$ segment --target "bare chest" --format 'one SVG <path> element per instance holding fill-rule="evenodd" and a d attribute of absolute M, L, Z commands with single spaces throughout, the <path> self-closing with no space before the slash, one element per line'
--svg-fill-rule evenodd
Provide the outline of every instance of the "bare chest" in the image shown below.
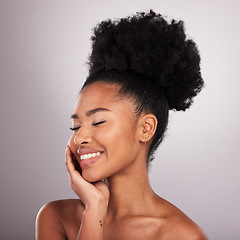
<path fill-rule="evenodd" d="M 119 240 L 130 239 L 147 240 L 145 239 L 151 240 L 155 240 L 160 239 L 161 231 L 160 232 L 161 227 L 161 223 L 158 220 L 154 219 L 145 219 L 141 220 L 137 219 L 131 219 L 133 220 L 123 222 L 119 221 L 120 222 L 111 223 L 105 226 L 104 233 L 105 231 L 105 240 Z"/>

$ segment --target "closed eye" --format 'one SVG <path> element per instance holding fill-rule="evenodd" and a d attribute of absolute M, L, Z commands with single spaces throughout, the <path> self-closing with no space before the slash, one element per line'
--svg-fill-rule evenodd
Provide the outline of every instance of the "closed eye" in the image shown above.
<path fill-rule="evenodd" d="M 99 121 L 101 122 L 94 123 L 91 125 L 96 126 L 104 123 L 107 121 Z M 76 127 L 70 127 L 70 130 L 74 131 L 79 129 L 82 127 L 80 126 Z"/>
<path fill-rule="evenodd" d="M 99 121 L 101 122 L 94 123 L 91 125 L 95 126 L 105 123 L 107 121 Z"/>
<path fill-rule="evenodd" d="M 70 130 L 74 131 L 80 129 L 82 127 L 78 126 L 80 127 L 72 127 L 74 128 L 70 127 Z"/>

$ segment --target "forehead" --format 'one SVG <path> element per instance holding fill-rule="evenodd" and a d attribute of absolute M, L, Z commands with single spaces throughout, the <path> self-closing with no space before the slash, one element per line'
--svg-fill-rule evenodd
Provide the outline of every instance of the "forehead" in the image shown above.
<path fill-rule="evenodd" d="M 122 108 L 126 108 L 130 111 L 133 107 L 133 105 L 131 100 L 126 98 L 122 98 L 120 99 L 118 95 L 119 86 L 116 84 L 111 84 L 100 82 L 96 82 L 94 83 L 89 85 L 84 88 L 79 95 L 75 106 L 75 112 L 79 112 L 91 110 L 91 109 L 103 107 L 108 108 L 111 110 L 116 110 Z"/>
<path fill-rule="evenodd" d="M 98 99 L 104 95 L 105 96 L 102 100 L 106 99 L 107 100 L 116 100 L 114 101 L 118 100 L 116 99 L 118 94 L 119 86 L 115 84 L 111 84 L 100 82 L 96 82 L 87 86 L 82 90 L 80 94 L 80 98 L 86 97 L 91 98 L 94 100 L 96 99 L 100 100 L 100 99 Z"/>

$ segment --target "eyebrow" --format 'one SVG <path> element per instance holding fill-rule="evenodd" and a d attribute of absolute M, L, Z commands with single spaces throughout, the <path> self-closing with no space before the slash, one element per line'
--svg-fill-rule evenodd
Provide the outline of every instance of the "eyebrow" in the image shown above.
<path fill-rule="evenodd" d="M 71 119 L 79 119 L 78 115 L 74 114 L 72 114 L 71 117 Z"/>
<path fill-rule="evenodd" d="M 88 116 L 88 117 L 98 112 L 103 111 L 111 111 L 109 109 L 103 108 L 97 108 L 87 111 L 86 116 Z M 73 114 L 72 116 L 71 114 L 71 119 L 79 119 L 78 115 L 77 114 Z"/>

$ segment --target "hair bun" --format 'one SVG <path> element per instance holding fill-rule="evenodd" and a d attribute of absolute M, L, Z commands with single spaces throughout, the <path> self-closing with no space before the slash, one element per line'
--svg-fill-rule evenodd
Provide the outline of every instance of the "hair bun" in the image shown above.
<path fill-rule="evenodd" d="M 116 70 L 121 71 L 133 71 L 139 74 L 146 76 L 146 84 L 154 85 L 163 90 L 169 102 L 170 109 L 181 110 L 185 110 L 192 104 L 192 100 L 203 87 L 203 82 L 200 71 L 200 56 L 196 44 L 191 40 L 186 38 L 184 22 L 172 20 L 169 24 L 160 14 L 157 14 L 151 10 L 149 13 L 137 13 L 133 16 L 116 20 L 107 20 L 100 23 L 94 30 L 94 34 L 92 37 L 92 53 L 89 58 L 89 74 L 91 75 L 97 72 L 102 71 Z"/>

